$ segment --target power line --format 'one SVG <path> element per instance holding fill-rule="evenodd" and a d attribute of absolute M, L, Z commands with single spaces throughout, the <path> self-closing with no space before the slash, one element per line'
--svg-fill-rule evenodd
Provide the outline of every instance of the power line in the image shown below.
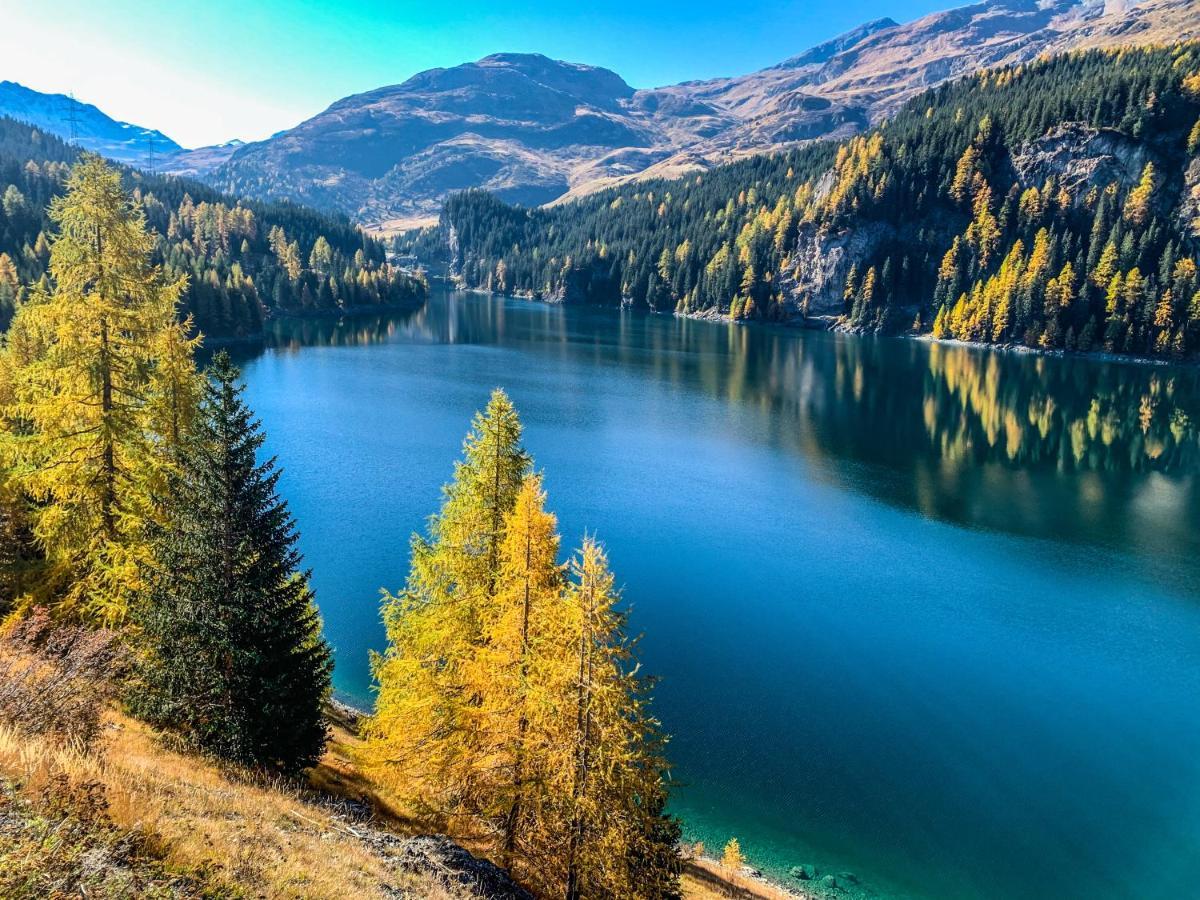
<path fill-rule="evenodd" d="M 73 145 L 77 145 L 78 133 L 78 120 L 77 109 L 78 105 L 74 97 L 73 92 L 67 96 L 66 111 L 70 137 L 68 142 Z"/>

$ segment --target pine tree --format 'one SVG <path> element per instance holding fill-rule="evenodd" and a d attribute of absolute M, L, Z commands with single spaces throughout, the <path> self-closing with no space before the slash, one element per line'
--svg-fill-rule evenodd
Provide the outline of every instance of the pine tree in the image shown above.
<path fill-rule="evenodd" d="M 131 708 L 154 724 L 178 730 L 190 744 L 232 760 L 294 772 L 317 761 L 327 736 L 321 707 L 330 690 L 331 659 L 298 549 L 295 524 L 275 489 L 280 473 L 273 460 L 256 461 L 265 437 L 241 396 L 238 371 L 223 352 L 214 359 L 204 390 L 195 436 L 183 444 L 178 469 L 172 473 L 162 504 L 162 523 L 153 527 L 152 556 L 144 594 L 134 610 L 145 650 L 130 700 Z"/>
<path fill-rule="evenodd" d="M 60 230 L 50 252 L 53 290 L 38 289 L 17 314 L 12 326 L 25 350 L 12 369 L 11 399 L 1 414 L 12 425 L 0 437 L 20 489 L 33 500 L 35 534 L 52 561 L 71 582 L 63 600 L 66 608 L 113 622 L 123 619 L 145 549 L 144 534 L 148 472 L 156 451 L 147 425 L 147 395 L 158 364 L 161 336 L 175 328 L 175 309 L 186 280 L 167 281 L 150 259 L 153 243 L 141 211 L 121 188 L 120 174 L 98 157 L 86 156 L 71 171 L 66 195 L 54 200 L 49 214 Z"/>
<path fill-rule="evenodd" d="M 492 607 L 497 588 L 505 523 L 531 464 L 521 444 L 521 426 L 515 410 L 503 390 L 495 390 L 485 411 L 476 415 L 439 514 L 431 519 L 427 536 L 413 535 L 411 573 L 403 593 L 384 596 L 383 613 L 389 644 L 386 653 L 371 660 L 378 691 L 375 714 L 367 724 L 368 755 L 380 768 L 380 775 L 409 801 L 431 813 L 446 816 L 477 809 L 481 801 L 476 756 L 482 741 L 479 693 L 466 685 L 466 670 L 483 641 L 484 611 Z"/>

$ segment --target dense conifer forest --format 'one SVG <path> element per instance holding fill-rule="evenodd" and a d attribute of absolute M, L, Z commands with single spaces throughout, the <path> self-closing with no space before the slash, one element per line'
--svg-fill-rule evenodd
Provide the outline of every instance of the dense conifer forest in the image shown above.
<path fill-rule="evenodd" d="M 474 190 L 449 199 L 437 229 L 400 240 L 401 249 L 446 260 L 465 285 L 553 300 L 630 304 L 660 311 L 776 321 L 823 314 L 854 330 L 927 333 L 971 341 L 1058 349 L 1185 357 L 1200 351 L 1200 279 L 1197 275 L 1200 200 L 1200 45 L 1167 48 L 1080 52 L 981 74 L 939 87 L 911 101 L 892 121 L 842 144 L 818 143 L 773 156 L 755 157 L 676 180 L 637 181 L 564 205 L 530 210 L 506 204 Z"/>
<path fill-rule="evenodd" d="M 387 263 L 383 246 L 346 220 L 287 203 L 262 203 L 235 199 L 194 181 L 125 169 L 122 177 L 155 237 L 154 258 L 169 279 L 186 274 L 189 282 L 182 296 L 181 314 L 193 316 L 196 327 L 209 336 L 242 337 L 260 333 L 264 318 L 274 313 L 316 313 L 421 303 L 426 292 L 424 283 Z M 0 330 L 7 326 L 18 300 L 47 276 L 50 253 L 48 204 L 63 192 L 69 166 L 80 156 L 77 148 L 21 122 L 0 117 Z"/>

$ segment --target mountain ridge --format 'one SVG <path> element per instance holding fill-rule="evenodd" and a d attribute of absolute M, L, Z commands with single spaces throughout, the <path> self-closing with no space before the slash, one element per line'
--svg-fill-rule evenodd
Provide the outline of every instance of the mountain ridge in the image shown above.
<path fill-rule="evenodd" d="M 104 125 L 99 136 L 79 136 L 78 144 L 132 165 L 149 167 L 149 140 L 155 141 L 154 167 L 165 173 L 200 178 L 222 191 L 263 200 L 288 200 L 347 215 L 372 230 L 388 232 L 435 221 L 447 195 L 480 186 L 507 201 L 532 206 L 566 201 L 629 180 L 676 177 L 759 153 L 777 151 L 821 139 L 842 139 L 880 123 L 923 89 L 989 68 L 1027 62 L 1039 56 L 1087 47 L 1170 42 L 1200 35 L 1200 6 L 1191 0 L 984 0 L 901 23 L 887 17 L 870 21 L 775 64 L 747 74 L 635 90 L 611 69 L 529 53 L 499 52 L 455 66 L 425 70 L 399 82 L 341 98 L 297 126 L 252 143 L 231 142 L 187 151 L 159 132 L 119 122 L 84 104 Z M 6 107 L 0 90 L 0 111 L 68 138 L 67 116 L 53 113 L 69 100 L 21 89 L 42 98 L 32 116 Z"/>
<path fill-rule="evenodd" d="M 1198 33 L 1200 10 L 1188 0 L 1147 0 L 1129 5 L 1095 0 L 986 0 L 901 24 L 887 18 L 874 20 L 774 65 L 745 75 L 634 90 L 611 70 L 531 54 L 497 53 L 471 63 L 421 72 L 403 82 L 344 98 L 291 130 L 241 148 L 204 176 L 221 189 L 339 209 L 370 228 L 387 231 L 432 221 L 447 194 L 480 186 L 511 202 L 534 205 L 564 201 L 630 179 L 677 176 L 749 155 L 862 132 L 895 113 L 904 102 L 927 88 L 986 68 L 1030 61 L 1040 55 L 1080 47 L 1164 41 Z"/>
<path fill-rule="evenodd" d="M 114 119 L 92 104 L 84 103 L 64 94 L 43 93 L 14 81 L 0 81 L 0 114 L 26 123 L 65 139 L 72 139 L 79 146 L 124 163 L 147 168 L 152 158 L 159 159 L 184 150 L 179 144 L 158 130 Z"/>

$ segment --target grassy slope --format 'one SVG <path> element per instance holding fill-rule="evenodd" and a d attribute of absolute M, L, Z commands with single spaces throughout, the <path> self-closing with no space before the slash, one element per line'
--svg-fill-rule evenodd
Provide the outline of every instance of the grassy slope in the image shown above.
<path fill-rule="evenodd" d="M 413 834 L 419 829 L 394 814 L 392 805 L 358 769 L 353 758 L 358 739 L 342 725 L 335 724 L 330 748 L 306 785 L 262 779 L 252 773 L 172 749 L 149 727 L 114 710 L 106 714 L 104 733 L 95 750 L 84 755 L 0 725 L 0 827 L 0 863 L 38 869 L 44 879 L 23 896 L 46 896 L 52 883 L 78 895 L 81 874 L 91 897 L 165 896 L 355 898 L 412 897 L 433 900 L 467 900 L 481 895 L 434 871 L 411 871 L 372 834 Z M 749 900 L 776 900 L 796 896 L 747 880 L 731 887 L 717 865 L 689 863 L 683 890 L 688 900 L 740 897 Z M 99 785 L 102 813 L 65 808 L 88 796 L 87 785 Z M 348 803 L 370 806 L 376 813 L 369 826 L 345 812 Z"/>
<path fill-rule="evenodd" d="M 150 851 L 137 863 L 147 869 L 176 873 L 185 879 L 185 897 L 205 891 L 233 895 L 321 898 L 413 896 L 442 900 L 473 897 L 474 893 L 442 884 L 436 875 L 401 871 L 391 857 L 361 838 L 361 831 L 328 804 L 332 797 L 285 782 L 270 783 L 243 771 L 217 766 L 202 758 L 169 750 L 147 726 L 113 711 L 97 751 L 86 755 L 53 747 L 44 741 L 0 727 L 0 776 L 11 788 L 0 796 L 0 815 L 24 808 L 25 816 L 46 814 L 42 799 L 56 779 L 64 776 L 72 785 L 101 784 L 111 826 L 127 836 L 140 835 Z M 321 778 L 343 780 L 322 762 Z M 330 766 L 344 766 L 331 753 Z"/>

